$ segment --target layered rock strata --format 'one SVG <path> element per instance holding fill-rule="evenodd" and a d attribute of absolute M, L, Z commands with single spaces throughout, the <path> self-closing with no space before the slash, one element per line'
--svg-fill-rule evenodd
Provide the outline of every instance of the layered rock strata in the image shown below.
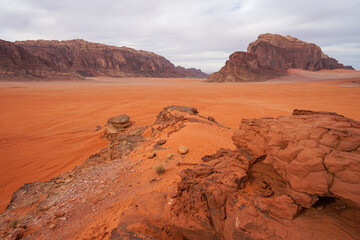
<path fill-rule="evenodd" d="M 5 77 L 10 78 L 61 78 L 66 79 L 102 76 L 115 77 L 159 77 L 163 78 L 178 77 L 182 77 L 203 78 L 208 76 L 200 70 L 194 69 L 187 69 L 180 67 L 176 67 L 169 61 L 165 58 L 154 53 L 125 47 L 119 47 L 96 43 L 88 42 L 81 39 L 64 41 L 48 40 L 24 41 L 18 41 L 14 43 L 0 40 L 0 74 Z"/>

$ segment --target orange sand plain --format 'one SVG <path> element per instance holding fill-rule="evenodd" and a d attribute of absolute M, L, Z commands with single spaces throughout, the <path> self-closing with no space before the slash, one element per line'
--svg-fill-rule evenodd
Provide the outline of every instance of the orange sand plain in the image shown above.
<path fill-rule="evenodd" d="M 81 163 L 91 154 L 107 146 L 108 142 L 102 136 L 102 131 L 94 132 L 97 125 L 103 126 L 108 118 L 124 113 L 131 116 L 131 120 L 141 124 L 152 124 L 157 114 L 166 106 L 176 104 L 196 107 L 203 116 L 212 116 L 219 122 L 235 130 L 242 118 L 289 115 L 294 108 L 328 111 L 332 111 L 360 121 L 360 71 L 341 70 L 312 72 L 297 70 L 289 70 L 289 76 L 261 83 L 238 83 L 210 84 L 198 79 L 119 79 L 103 78 L 81 81 L 19 82 L 0 82 L 0 212 L 5 209 L 13 192 L 25 183 L 40 180 L 49 180 L 62 172 L 69 171 L 76 165 Z"/>

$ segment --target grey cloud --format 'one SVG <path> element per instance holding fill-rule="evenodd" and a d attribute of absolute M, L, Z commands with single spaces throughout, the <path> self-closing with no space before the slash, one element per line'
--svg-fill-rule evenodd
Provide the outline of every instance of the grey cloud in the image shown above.
<path fill-rule="evenodd" d="M 183 0 L 123 0 L 119 1 L 111 0 L 96 1 L 92 0 L 64 0 L 60 1 L 38 0 L 0 0 L 0 38 L 10 41 L 28 39 L 63 39 L 81 38 L 91 41 L 152 51 L 166 57 L 176 65 L 180 64 L 186 67 L 196 67 L 208 72 L 217 71 L 222 67 L 230 54 L 235 51 L 246 50 L 248 43 L 255 40 L 259 34 L 268 32 L 294 36 L 304 40 L 318 44 L 331 56 L 346 64 L 352 64 L 355 68 L 360 69 L 360 58 L 359 54 L 360 30 L 357 25 L 360 21 L 359 13 L 360 4 L 358 0 L 329 1 L 321 0 L 316 1 L 310 0 L 297 1 L 275 0 L 209 0 L 205 1 Z M 333 46 L 347 46 L 341 48 Z"/>

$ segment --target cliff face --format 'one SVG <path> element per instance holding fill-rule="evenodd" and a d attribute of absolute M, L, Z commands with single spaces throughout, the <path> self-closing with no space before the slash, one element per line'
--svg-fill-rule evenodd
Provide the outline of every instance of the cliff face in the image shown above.
<path fill-rule="evenodd" d="M 270 66 L 277 69 L 295 68 L 313 71 L 324 69 L 334 69 L 343 68 L 352 69 L 351 66 L 344 67 L 344 65 L 340 64 L 334 59 L 323 54 L 320 47 L 312 43 L 308 43 L 288 35 L 284 37 L 278 34 L 272 34 L 271 33 L 259 35 L 257 40 L 249 44 L 247 51 L 258 55 L 259 60 L 261 64 Z"/>
<path fill-rule="evenodd" d="M 100 76 L 123 77 L 177 77 L 178 75 L 173 64 L 163 57 L 151 52 L 142 51 L 138 51 L 134 49 L 123 47 L 117 47 L 101 44 L 88 42 L 80 39 L 75 40 L 63 41 L 47 41 L 43 40 L 37 41 L 28 41 L 16 42 L 16 45 L 21 46 L 33 55 L 43 58 L 52 63 L 61 69 L 67 69 L 74 72 L 77 72 L 84 76 Z"/>
<path fill-rule="evenodd" d="M 0 40 L 0 76 L 3 78 L 22 78 L 26 77 L 31 78 L 40 78 L 46 76 L 50 76 L 54 77 L 56 76 L 60 76 L 62 73 L 56 70 L 54 65 L 50 62 L 46 60 L 31 54 L 23 48 L 18 46 L 11 42 Z"/>
<path fill-rule="evenodd" d="M 320 47 L 312 43 L 309 43 L 290 36 L 282 36 L 278 34 L 268 34 L 259 35 L 257 40 L 249 44 L 247 52 L 236 52 L 232 54 L 226 64 L 220 71 L 210 75 L 207 82 L 227 82 L 262 81 L 286 74 L 286 69 L 293 68 L 315 71 L 323 69 L 350 69 L 355 70 L 350 66 L 345 66 L 341 64 L 335 59 L 329 57 L 323 53 Z"/>
<path fill-rule="evenodd" d="M 1 74 L 10 78 L 15 76 L 43 78 L 62 77 L 66 76 L 73 77 L 107 76 L 112 77 L 198 77 L 203 78 L 208 76 L 199 70 L 189 69 L 178 69 L 169 61 L 165 58 L 154 53 L 125 47 L 110 46 L 102 44 L 88 42 L 80 39 L 66 41 L 47 40 L 27 41 L 18 41 L 14 43 L 3 41 L 0 44 L 2 48 L 0 63 Z"/>
<path fill-rule="evenodd" d="M 259 60 L 256 54 L 249 53 L 243 52 L 236 52 L 231 54 L 228 60 L 223 68 L 218 72 L 210 75 L 207 81 L 210 82 L 253 82 L 260 81 L 275 77 L 280 75 L 283 72 L 275 70 L 268 66 L 264 66 L 260 64 Z"/>

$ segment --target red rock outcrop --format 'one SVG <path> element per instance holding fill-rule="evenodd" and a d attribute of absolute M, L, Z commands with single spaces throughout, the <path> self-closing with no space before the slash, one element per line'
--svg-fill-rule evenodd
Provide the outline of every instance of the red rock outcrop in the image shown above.
<path fill-rule="evenodd" d="M 199 69 L 191 68 L 186 69 L 186 68 L 179 66 L 177 66 L 176 69 L 177 72 L 181 74 L 185 77 L 196 78 L 206 78 L 210 75 L 203 72 Z"/>
<path fill-rule="evenodd" d="M 339 63 L 336 59 L 332 58 L 331 58 L 327 55 L 326 54 L 322 54 L 322 68 L 325 69 L 333 70 L 334 69 L 344 69 L 353 70 L 355 69 L 351 66 L 344 66 L 344 65 Z"/>
<path fill-rule="evenodd" d="M 210 82 L 245 82 L 262 81 L 277 77 L 286 74 L 286 69 L 293 68 L 315 71 L 323 69 L 348 69 L 355 70 L 350 66 L 345 66 L 341 64 L 335 59 L 329 57 L 323 53 L 320 47 L 312 43 L 308 43 L 288 35 L 284 37 L 278 34 L 274 34 L 267 33 L 258 36 L 257 40 L 249 44 L 247 52 L 236 52 L 230 55 L 229 59 L 221 70 L 210 75 L 207 81 Z"/>
<path fill-rule="evenodd" d="M 17 41 L 15 44 L 25 49 L 30 53 L 35 56 L 42 58 L 56 66 L 57 68 L 79 74 L 85 77 L 92 76 L 127 77 L 203 77 L 202 72 L 198 73 L 190 70 L 186 70 L 179 72 L 172 63 L 163 57 L 154 53 L 140 50 L 140 51 L 131 48 L 111 46 L 103 44 L 88 42 L 80 39 L 65 41 L 54 41 L 41 40 L 33 41 Z"/>
<path fill-rule="evenodd" d="M 178 192 L 172 210 L 174 214 L 174 231 L 175 239 L 357 239 L 360 235 L 357 219 L 360 213 L 360 123 L 333 113 L 295 110 L 294 115 L 289 117 L 252 119 L 243 120 L 233 137 L 234 143 L 237 147 L 236 151 L 221 149 L 217 153 L 203 157 L 204 165 L 184 170 L 180 173 L 181 180 L 178 184 Z"/>
<path fill-rule="evenodd" d="M 244 119 L 232 138 L 237 149 L 220 149 L 199 159 L 190 159 L 180 154 L 176 160 L 167 158 L 167 168 L 163 177 L 151 175 L 153 164 L 160 160 L 157 154 L 151 159 L 145 157 L 148 150 L 165 151 L 172 136 L 179 134 L 193 124 L 198 128 L 206 126 L 205 130 L 214 129 L 218 133 L 226 128 L 199 115 L 196 108 L 180 106 L 168 106 L 159 113 L 154 124 L 150 126 L 139 126 L 124 114 L 108 120 L 105 133 L 110 142 L 109 147 L 93 155 L 71 172 L 62 174 L 48 182 L 38 182 L 27 184 L 14 193 L 10 205 L 0 216 L 0 236 L 5 239 L 17 238 L 38 239 L 173 239 L 177 240 L 196 239 L 360 239 L 359 220 L 360 210 L 360 123 L 335 113 L 295 110 L 292 116 L 274 118 Z"/>
<path fill-rule="evenodd" d="M 250 53 L 257 54 L 259 61 L 261 64 L 270 66 L 276 69 L 281 69 L 294 68 L 315 71 L 323 69 L 336 69 L 341 68 L 354 69 L 350 66 L 343 67 L 345 65 L 340 64 L 334 59 L 329 57 L 323 53 L 320 47 L 312 43 L 308 43 L 291 36 L 282 36 L 278 34 L 272 34 L 268 33 L 259 35 L 257 40 L 249 44 L 247 51 Z"/>
<path fill-rule="evenodd" d="M 226 61 L 225 66 L 219 71 L 210 75 L 206 82 L 255 82 L 262 81 L 279 76 L 282 74 L 285 74 L 285 71 L 275 70 L 268 66 L 261 65 L 258 59 L 256 54 L 254 54 L 243 52 L 236 52 L 231 54 L 228 61 Z"/>
<path fill-rule="evenodd" d="M 0 40 L 0 76 L 5 79 L 12 78 L 19 79 L 28 78 L 32 79 L 37 78 L 43 78 L 49 76 L 53 78 L 57 78 L 66 77 L 66 73 L 59 70 L 50 62 L 42 58 L 35 56 L 31 54 L 23 48 L 18 46 L 11 42 Z"/>

